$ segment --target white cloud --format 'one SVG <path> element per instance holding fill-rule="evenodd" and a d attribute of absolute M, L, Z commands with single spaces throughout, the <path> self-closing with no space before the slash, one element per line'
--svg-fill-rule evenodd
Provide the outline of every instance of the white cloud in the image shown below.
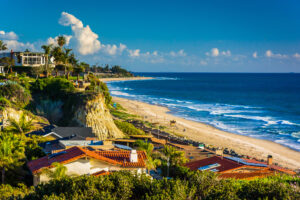
<path fill-rule="evenodd" d="M 35 45 L 28 42 L 26 43 L 20 42 L 19 43 L 18 38 L 17 34 L 12 31 L 10 32 L 6 32 L 2 30 L 0 32 L 0 39 L 3 39 L 3 41 L 7 46 L 7 51 L 13 50 L 14 51 L 22 51 L 28 49 L 31 51 L 36 51 Z"/>
<path fill-rule="evenodd" d="M 292 56 L 295 58 L 300 58 L 300 54 L 298 53 L 296 53 Z"/>
<path fill-rule="evenodd" d="M 135 49 L 137 50 L 128 50 L 130 58 L 131 57 L 139 57 L 140 55 L 140 49 Z"/>
<path fill-rule="evenodd" d="M 271 50 L 267 50 L 265 53 L 265 56 L 269 58 L 286 58 L 289 56 L 282 54 L 274 54 Z"/>
<path fill-rule="evenodd" d="M 256 51 L 252 54 L 253 58 L 257 58 L 258 56 Z"/>
<path fill-rule="evenodd" d="M 23 43 L 16 40 L 4 40 L 4 43 L 8 45 L 7 46 L 8 50 L 12 49 L 14 51 L 22 51 L 28 49 L 31 51 L 36 51 L 36 49 L 34 45 L 28 42 L 27 43 Z"/>
<path fill-rule="evenodd" d="M 117 45 L 113 44 L 115 45 L 109 45 L 111 44 L 105 45 L 101 45 L 101 49 L 106 53 L 110 55 L 122 54 L 122 53 L 127 47 L 127 46 L 121 43 L 120 44 L 118 48 Z"/>
<path fill-rule="evenodd" d="M 225 56 L 231 56 L 231 51 L 227 50 L 228 51 L 222 51 L 221 54 Z"/>
<path fill-rule="evenodd" d="M 12 32 L 6 32 L 2 30 L 0 32 L 0 39 L 7 40 L 17 40 L 18 38 L 17 34 L 15 34 L 15 33 L 11 31 Z"/>
<path fill-rule="evenodd" d="M 55 46 L 59 46 L 58 45 L 57 41 L 58 37 L 57 35 L 55 38 L 49 37 L 47 40 L 47 44 L 51 44 Z M 66 41 L 66 45 L 69 45 L 70 41 L 72 37 L 71 35 L 62 35 L 65 37 Z"/>
<path fill-rule="evenodd" d="M 181 50 L 180 50 L 177 52 L 172 51 L 171 50 L 170 55 L 174 57 L 182 56 L 183 57 L 187 55 L 182 48 Z"/>
<path fill-rule="evenodd" d="M 231 51 L 229 50 L 225 51 L 221 51 L 217 48 L 213 48 L 209 51 L 211 52 L 206 52 L 205 55 L 208 56 L 216 57 L 221 56 L 229 56 L 227 57 L 231 56 Z"/>
<path fill-rule="evenodd" d="M 211 51 L 211 56 L 215 57 L 218 56 L 219 56 L 219 52 L 218 48 L 212 48 Z"/>
<path fill-rule="evenodd" d="M 59 19 L 59 23 L 64 26 L 71 26 L 71 27 L 73 34 L 71 39 L 70 37 L 70 43 L 74 42 L 76 47 L 76 49 L 81 55 L 85 55 L 92 54 L 96 52 L 101 48 L 101 44 L 99 40 L 98 39 L 98 35 L 92 31 L 88 25 L 84 27 L 83 22 L 78 19 L 74 16 L 68 13 L 62 11 L 61 18 Z"/>

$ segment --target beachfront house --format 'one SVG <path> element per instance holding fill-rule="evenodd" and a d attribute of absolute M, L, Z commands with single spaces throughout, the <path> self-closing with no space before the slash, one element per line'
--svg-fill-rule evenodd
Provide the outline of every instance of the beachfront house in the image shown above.
<path fill-rule="evenodd" d="M 277 173 L 283 173 L 293 175 L 296 173 L 288 169 L 283 168 L 276 165 L 273 165 L 272 160 L 272 156 L 268 156 L 267 162 L 262 162 L 254 160 L 234 157 L 213 156 L 209 158 L 193 161 L 184 165 L 192 170 L 208 171 L 212 171 L 220 174 L 219 178 L 224 178 L 247 179 L 251 179 L 259 177 L 264 177 L 276 174 Z"/>
<path fill-rule="evenodd" d="M 62 139 L 68 137 L 71 139 L 71 138 L 74 140 L 86 140 L 86 138 L 95 138 L 95 136 L 91 127 L 58 127 L 54 125 L 49 125 L 40 130 L 34 131 L 30 133 L 27 134 L 30 135 L 37 135 L 48 138 L 50 140 Z"/>
<path fill-rule="evenodd" d="M 0 53 L 0 58 L 7 57 L 14 59 L 14 66 L 25 66 L 38 67 L 46 64 L 46 58 L 47 58 L 46 54 L 38 52 L 16 52 L 10 51 L 12 52 L 8 52 Z M 55 59 L 51 58 L 49 60 L 50 67 L 54 67 L 53 63 Z"/>
<path fill-rule="evenodd" d="M 49 181 L 50 179 L 45 170 L 46 169 L 55 170 L 53 163 L 56 162 L 63 164 L 67 169 L 66 175 L 72 176 L 73 175 L 77 176 L 82 175 L 93 175 L 98 176 L 98 175 L 110 173 L 115 171 L 124 170 L 128 170 L 139 173 L 146 173 L 146 155 L 144 151 L 138 151 L 134 150 L 128 151 L 93 151 L 83 148 L 77 147 L 73 147 L 64 151 L 63 151 L 40 158 L 36 160 L 30 161 L 27 165 L 31 172 L 33 176 L 33 182 L 34 186 L 40 183 Z"/>

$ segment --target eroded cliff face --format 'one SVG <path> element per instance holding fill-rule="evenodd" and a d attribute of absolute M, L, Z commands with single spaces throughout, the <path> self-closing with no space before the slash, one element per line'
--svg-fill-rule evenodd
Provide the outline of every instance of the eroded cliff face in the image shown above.
<path fill-rule="evenodd" d="M 0 111 L 1 117 L 0 121 L 3 120 L 3 126 L 5 127 L 10 125 L 9 120 L 9 119 L 13 119 L 17 121 L 17 123 L 20 119 L 22 115 L 25 115 L 25 119 L 29 121 L 30 120 L 32 120 L 33 126 L 34 126 L 33 129 L 37 129 L 42 128 L 43 125 L 45 125 L 49 124 L 49 122 L 46 118 L 36 115 L 32 114 L 31 112 L 17 109 L 9 107 L 4 108 L 6 109 Z"/>
<path fill-rule="evenodd" d="M 89 99 L 84 101 L 80 104 L 73 107 L 74 113 L 70 121 L 72 125 L 76 125 L 86 127 L 92 127 L 93 131 L 100 140 L 103 140 L 109 138 L 121 138 L 125 136 L 115 125 L 109 110 L 105 104 L 105 100 L 102 94 L 98 94 Z"/>

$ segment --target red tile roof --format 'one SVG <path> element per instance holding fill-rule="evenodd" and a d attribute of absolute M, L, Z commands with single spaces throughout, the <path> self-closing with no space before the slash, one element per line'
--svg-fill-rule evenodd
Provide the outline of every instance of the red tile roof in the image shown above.
<path fill-rule="evenodd" d="M 97 172 L 92 174 L 92 175 L 98 177 L 96 176 L 109 175 L 110 173 L 110 172 L 102 170 L 102 171 Z"/>
<path fill-rule="evenodd" d="M 217 171 L 219 172 L 223 172 L 229 170 L 235 169 L 240 167 L 244 165 L 243 164 L 224 158 L 218 156 L 214 156 L 214 157 L 207 158 L 202 160 L 193 161 L 185 164 L 185 166 L 191 169 L 192 170 L 198 170 L 198 168 L 213 164 L 217 163 L 221 165 L 220 166 L 213 169 L 219 170 Z"/>
<path fill-rule="evenodd" d="M 119 165 L 122 167 L 145 167 L 145 163 L 146 155 L 144 151 L 138 151 L 138 162 L 134 163 L 129 161 L 130 157 L 130 151 L 92 151 L 78 147 L 73 147 L 66 150 L 57 155 L 52 157 L 48 156 L 45 156 L 36 160 L 30 161 L 27 165 L 33 174 L 40 172 L 44 168 L 49 168 L 53 167 L 51 163 L 58 162 L 64 164 L 72 162 L 84 157 L 88 157 L 103 161 L 115 165 Z"/>
<path fill-rule="evenodd" d="M 212 157 L 201 160 L 195 161 L 193 161 L 185 164 L 187 165 L 184 165 L 192 170 L 196 170 L 201 167 L 207 166 L 208 165 L 217 163 L 222 165 L 213 169 L 217 169 L 220 173 L 230 170 L 231 170 L 245 166 L 253 168 L 259 168 L 264 169 L 262 168 L 269 169 L 275 171 L 279 171 L 285 173 L 291 174 L 292 175 L 296 174 L 294 171 L 284 168 L 274 165 L 269 165 L 266 167 L 252 166 L 245 164 L 240 163 L 233 160 L 228 159 L 217 156 Z M 250 159 L 241 159 L 249 163 L 262 164 L 267 165 L 267 163 L 266 162 L 262 162 Z"/>
<path fill-rule="evenodd" d="M 249 179 L 247 180 L 251 179 L 265 177 L 269 176 L 274 175 L 274 173 L 270 171 L 265 171 L 263 172 L 259 172 L 243 173 L 224 173 L 219 176 L 219 178 L 224 179 L 230 178 L 237 179 Z"/>
<path fill-rule="evenodd" d="M 297 173 L 289 169 L 285 168 L 275 165 L 271 164 L 273 165 L 268 165 L 269 168 L 273 170 L 282 172 L 287 173 L 293 175 L 294 175 Z M 267 162 L 263 162 L 251 159 L 242 159 L 245 160 L 247 162 L 252 163 L 263 164 L 267 164 Z"/>

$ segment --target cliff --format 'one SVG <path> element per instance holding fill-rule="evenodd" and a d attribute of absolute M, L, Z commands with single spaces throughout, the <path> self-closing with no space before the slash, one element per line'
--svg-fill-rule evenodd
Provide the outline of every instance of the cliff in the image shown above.
<path fill-rule="evenodd" d="M 49 124 L 49 122 L 46 118 L 36 115 L 35 115 L 30 112 L 26 110 L 23 110 L 10 107 L 5 107 L 4 109 L 0 111 L 1 116 L 0 121 L 3 120 L 3 126 L 5 127 L 9 125 L 10 124 L 9 121 L 10 118 L 14 119 L 17 121 L 19 121 L 22 115 L 24 114 L 26 120 L 32 120 L 32 122 L 35 130 L 43 127 L 43 125 L 45 125 Z"/>
<path fill-rule="evenodd" d="M 92 95 L 86 96 L 81 96 L 81 102 L 72 106 L 73 113 L 71 118 L 69 122 L 69 125 L 75 126 L 92 127 L 93 131 L 99 139 L 103 140 L 109 138 L 121 138 L 125 136 L 115 125 L 109 110 L 106 106 L 104 96 L 101 94 L 96 94 Z"/>

